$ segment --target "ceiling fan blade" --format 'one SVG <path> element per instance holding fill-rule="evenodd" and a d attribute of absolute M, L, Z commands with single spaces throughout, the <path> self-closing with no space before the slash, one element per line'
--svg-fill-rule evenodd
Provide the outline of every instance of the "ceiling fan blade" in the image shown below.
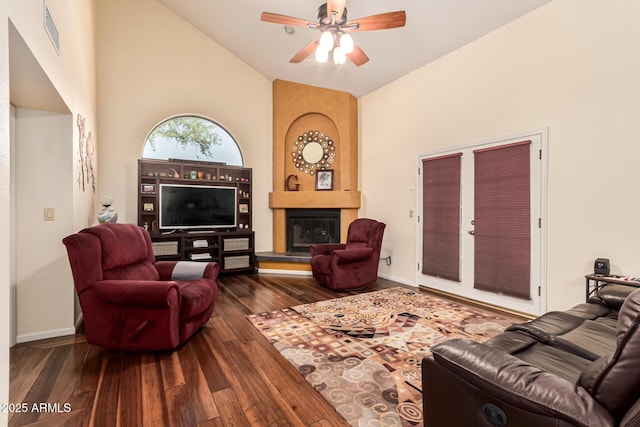
<path fill-rule="evenodd" d="M 301 62 L 313 53 L 314 53 L 317 47 L 317 42 L 320 37 L 317 37 L 299 51 L 290 59 L 289 63 L 299 63 Z"/>
<path fill-rule="evenodd" d="M 289 16 L 266 12 L 261 13 L 261 20 L 265 22 L 301 27 L 307 27 L 308 24 L 317 25 L 317 23 L 315 22 Z"/>
<path fill-rule="evenodd" d="M 369 58 L 363 50 L 357 45 L 356 46 L 355 44 L 354 49 L 351 53 L 347 54 L 348 59 L 356 66 L 360 66 L 364 64 L 369 61 Z"/>
<path fill-rule="evenodd" d="M 366 17 L 347 22 L 346 27 L 357 23 L 359 28 L 350 30 L 351 32 L 381 30 L 402 27 L 406 24 L 406 15 L 405 11 L 398 11 L 394 12 L 390 12 Z"/>
<path fill-rule="evenodd" d="M 346 0 L 327 0 L 327 13 L 329 17 L 331 16 L 331 12 L 335 11 L 337 14 L 336 21 L 340 21 L 342 17 L 346 4 Z"/>

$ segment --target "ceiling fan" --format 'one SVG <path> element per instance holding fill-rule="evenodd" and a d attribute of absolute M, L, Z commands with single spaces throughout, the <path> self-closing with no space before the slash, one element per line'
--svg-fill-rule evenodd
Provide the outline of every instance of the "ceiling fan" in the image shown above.
<path fill-rule="evenodd" d="M 365 53 L 351 38 L 350 33 L 355 32 L 370 31 L 403 27 L 406 22 L 406 11 L 389 12 L 348 21 L 347 17 L 346 0 L 329 0 L 318 8 L 317 22 L 274 13 L 262 12 L 261 21 L 280 24 L 287 26 L 304 27 L 320 30 L 321 34 L 295 54 L 288 62 L 299 63 L 315 52 L 317 62 L 327 62 L 330 51 L 333 51 L 333 62 L 339 64 L 346 62 L 347 58 L 358 67 L 370 60 Z"/>

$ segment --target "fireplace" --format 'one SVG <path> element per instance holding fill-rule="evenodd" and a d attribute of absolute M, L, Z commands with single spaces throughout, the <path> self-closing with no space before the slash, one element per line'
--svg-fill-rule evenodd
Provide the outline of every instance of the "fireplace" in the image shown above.
<path fill-rule="evenodd" d="M 292 253 L 310 253 L 310 244 L 331 243 L 339 243 L 340 239 L 340 209 L 286 209 L 286 230 L 287 252 Z"/>

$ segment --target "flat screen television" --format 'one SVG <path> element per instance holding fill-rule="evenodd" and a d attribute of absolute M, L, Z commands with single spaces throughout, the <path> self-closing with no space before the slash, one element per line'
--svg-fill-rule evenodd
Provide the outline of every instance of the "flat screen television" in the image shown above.
<path fill-rule="evenodd" d="M 186 229 L 199 229 L 236 228 L 237 189 L 233 187 L 194 185 L 160 184 L 159 195 L 159 225 L 160 229 Z"/>

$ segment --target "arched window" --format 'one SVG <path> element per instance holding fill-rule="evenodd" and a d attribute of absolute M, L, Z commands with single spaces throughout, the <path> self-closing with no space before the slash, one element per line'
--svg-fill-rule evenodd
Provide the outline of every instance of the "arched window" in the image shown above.
<path fill-rule="evenodd" d="M 211 120 L 198 116 L 184 115 L 172 117 L 160 123 L 150 132 L 145 141 L 142 157 L 148 159 L 173 159 L 207 161 L 223 163 L 228 165 L 243 166 L 243 158 L 239 146 L 231 134 L 221 126 Z"/>

